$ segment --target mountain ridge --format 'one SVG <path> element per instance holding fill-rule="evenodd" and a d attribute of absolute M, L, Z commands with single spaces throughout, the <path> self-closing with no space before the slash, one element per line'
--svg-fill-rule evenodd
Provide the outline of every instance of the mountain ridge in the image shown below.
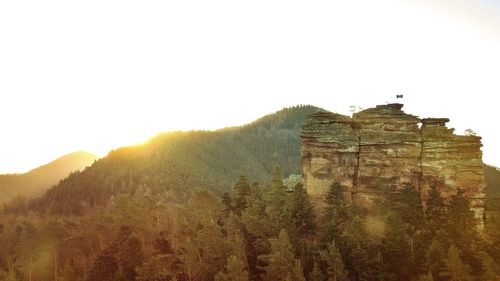
<path fill-rule="evenodd" d="M 43 197 L 32 202 L 32 207 L 40 211 L 57 214 L 83 214 L 86 209 L 105 205 L 112 195 L 123 193 L 134 195 L 143 194 L 156 194 L 166 189 L 182 192 L 184 187 L 197 188 L 208 188 L 219 193 L 230 190 L 239 175 L 244 174 L 257 181 L 263 183 L 270 179 L 274 166 L 280 165 L 285 176 L 300 173 L 300 130 L 304 121 L 309 115 L 322 109 L 307 104 L 286 108 L 258 119 L 246 125 L 210 131 L 169 132 L 156 135 L 144 144 L 120 148 L 112 151 L 105 157 L 97 161 L 90 167 L 81 172 L 74 173 L 49 190 Z"/>
<path fill-rule="evenodd" d="M 187 192 L 186 189 L 206 188 L 222 193 L 230 190 L 240 174 L 260 183 L 269 182 L 274 165 L 280 165 L 284 176 L 301 173 L 300 150 L 300 132 L 305 121 L 313 112 L 326 111 L 318 107 L 308 105 L 286 108 L 265 116 L 245 125 L 209 131 L 170 132 L 158 134 L 142 145 L 125 147 L 116 149 L 83 171 L 74 173 L 49 190 L 44 196 L 31 202 L 31 207 L 38 211 L 55 214 L 83 214 L 87 209 L 106 205 L 111 196 L 124 193 L 132 195 L 155 194 L 167 189 L 173 192 Z M 497 185 L 491 190 L 500 190 L 500 180 Z"/>
<path fill-rule="evenodd" d="M 44 165 L 34 168 L 26 173 L 4 174 L 0 174 L 0 203 L 5 203 L 20 195 L 27 197 L 33 197 L 41 194 L 76 170 L 84 169 L 87 166 L 92 164 L 95 160 L 99 158 L 98 156 L 89 152 L 81 151 L 77 151 L 62 156 Z"/>

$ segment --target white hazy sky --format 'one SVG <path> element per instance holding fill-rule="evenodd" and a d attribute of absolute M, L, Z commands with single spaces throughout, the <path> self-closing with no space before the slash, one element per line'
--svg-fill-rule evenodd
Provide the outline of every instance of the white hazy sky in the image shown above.
<path fill-rule="evenodd" d="M 448 117 L 459 133 L 470 127 L 483 137 L 484 162 L 500 166 L 500 108 L 496 100 L 500 91 L 500 0 L 441 0 L 275 1 L 271 0 L 133 1 L 124 0 L 44 1 L 0 0 L 0 173 L 23 172 L 75 150 L 85 150 L 104 155 L 111 149 L 143 141 L 160 131 L 196 129 L 211 129 L 246 123 L 285 106 L 311 104 L 346 114 L 350 105 L 369 107 L 391 101 L 396 94 L 404 94 L 405 111 L 423 117 Z"/>

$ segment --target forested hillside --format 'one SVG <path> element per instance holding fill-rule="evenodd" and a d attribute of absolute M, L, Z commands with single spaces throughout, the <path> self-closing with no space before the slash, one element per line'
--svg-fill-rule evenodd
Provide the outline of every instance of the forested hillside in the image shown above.
<path fill-rule="evenodd" d="M 301 184 L 286 188 L 282 178 L 300 172 L 300 129 L 305 117 L 318 109 L 309 105 L 282 110 L 248 125 L 211 132 L 178 132 L 159 135 L 144 145 L 118 149 L 83 171 L 74 173 L 38 199 L 28 204 L 12 204 L 0 214 L 0 280 L 17 281 L 301 281 L 388 281 L 411 280 L 419 281 L 500 280 L 500 242 L 498 221 L 488 221 L 484 232 L 477 232 L 467 197 L 460 191 L 446 201 L 436 188 L 432 188 L 424 209 L 419 194 L 411 185 L 397 186 L 388 182 L 374 182 L 376 191 L 383 193 L 378 202 L 378 216 L 383 225 L 373 225 L 371 210 L 352 205 L 344 199 L 342 185 L 332 184 L 320 210 L 315 207 Z M 498 194 L 500 174 L 495 168 L 487 167 L 488 194 Z"/>
<path fill-rule="evenodd" d="M 95 155 L 87 152 L 75 152 L 61 157 L 47 164 L 23 174 L 12 174 L 0 175 L 0 204 L 8 202 L 17 196 L 21 196 L 27 198 L 39 196 L 41 195 L 52 186 L 56 184 L 61 180 L 65 178 L 72 172 L 82 170 L 93 163 L 99 157 Z"/>
<path fill-rule="evenodd" d="M 34 209 L 51 214 L 81 214 L 87 209 L 97 206 L 104 206 L 111 195 L 122 194 L 157 194 L 174 188 L 196 188 L 205 187 L 220 193 L 229 190 L 237 177 L 243 173 L 258 182 L 268 181 L 275 165 L 282 167 L 284 176 L 301 173 L 300 162 L 300 131 L 305 119 L 309 115 L 321 109 L 311 106 L 296 106 L 273 113 L 245 126 L 228 128 L 215 131 L 203 131 L 175 132 L 158 135 L 144 145 L 117 149 L 84 171 L 75 173 L 50 190 L 47 194 L 32 204 Z"/>

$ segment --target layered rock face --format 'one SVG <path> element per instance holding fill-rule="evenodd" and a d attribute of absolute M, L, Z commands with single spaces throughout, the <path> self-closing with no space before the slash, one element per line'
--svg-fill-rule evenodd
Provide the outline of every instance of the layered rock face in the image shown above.
<path fill-rule="evenodd" d="M 447 119 L 430 118 L 421 120 L 417 117 L 402 111 L 403 104 L 388 104 L 379 106 L 356 113 L 351 117 L 332 113 L 320 112 L 312 115 L 302 131 L 302 165 L 305 187 L 309 193 L 319 204 L 333 182 L 339 182 L 343 187 L 347 199 L 364 204 L 371 204 L 376 193 L 376 187 L 384 182 L 399 185 L 410 184 L 420 191 L 422 198 L 426 199 L 427 191 L 431 185 L 438 185 L 443 195 L 448 197 L 459 189 L 464 189 L 472 201 L 471 208 L 479 220 L 483 215 L 483 191 L 484 185 L 482 155 L 480 137 L 455 135 L 452 130 L 446 127 Z"/>
<path fill-rule="evenodd" d="M 346 193 L 346 198 L 350 199 L 350 191 L 353 190 L 355 178 L 357 174 L 359 150 L 359 130 L 355 126 L 350 117 L 344 116 L 339 114 L 323 112 L 320 112 L 315 114 L 303 128 L 301 136 L 302 140 L 302 167 L 304 178 L 304 183 L 310 196 L 315 198 L 319 205 L 322 201 L 321 199 L 327 192 L 330 185 L 334 182 L 340 182 L 345 188 Z"/>
<path fill-rule="evenodd" d="M 422 135 L 422 155 L 421 159 L 422 179 L 420 187 L 425 193 L 431 185 L 438 181 L 437 186 L 441 187 L 440 191 L 446 198 L 453 194 L 459 189 L 464 189 L 466 194 L 471 200 L 471 208 L 474 212 L 476 218 L 482 218 L 484 211 L 483 203 L 484 199 L 483 190 L 485 186 L 484 177 L 481 147 L 481 138 L 476 136 L 463 136 L 454 134 L 454 129 L 447 128 L 445 124 L 450 120 L 443 118 L 439 119 L 435 118 L 422 119 L 421 135 Z"/>

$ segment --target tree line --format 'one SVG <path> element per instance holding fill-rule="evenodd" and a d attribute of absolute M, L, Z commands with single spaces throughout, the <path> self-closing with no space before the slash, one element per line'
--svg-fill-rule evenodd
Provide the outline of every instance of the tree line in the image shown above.
<path fill-rule="evenodd" d="M 227 281 L 231 280 L 282 281 L 415 280 L 498 280 L 498 242 L 492 235 L 477 232 L 467 197 L 460 191 L 447 200 L 442 198 L 437 185 L 430 190 L 424 208 L 419 194 L 411 185 L 397 186 L 387 183 L 378 185 L 377 211 L 371 211 L 345 200 L 343 187 L 338 183 L 333 183 L 318 210 L 301 184 L 285 186 L 280 169 L 276 168 L 269 183 L 263 186 L 253 184 L 244 176 L 240 176 L 231 192 L 218 196 L 205 189 L 176 188 L 152 195 L 141 193 L 113 195 L 105 206 L 81 216 L 55 216 L 28 211 L 23 214 L 3 213 L 0 218 L 0 280 L 45 281 L 49 280 L 94 281 Z M 380 232 L 373 231 L 369 219 L 375 212 L 383 223 Z"/>

